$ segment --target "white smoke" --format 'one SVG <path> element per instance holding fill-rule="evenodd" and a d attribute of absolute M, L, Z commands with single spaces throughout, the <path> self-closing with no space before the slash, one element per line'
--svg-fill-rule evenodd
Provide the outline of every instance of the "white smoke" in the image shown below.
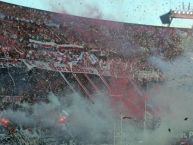
<path fill-rule="evenodd" d="M 166 61 L 161 58 L 155 57 L 150 58 L 150 62 L 160 68 L 166 77 L 166 81 L 161 86 L 159 91 L 151 90 L 151 99 L 154 104 L 155 105 L 159 106 L 160 110 L 161 119 L 161 123 L 160 127 L 156 130 L 152 132 L 147 132 L 146 137 L 146 144 L 150 144 L 167 145 L 176 140 L 181 138 L 184 132 L 188 131 L 192 129 L 193 117 L 193 107 L 192 109 L 193 100 L 192 96 L 193 88 L 192 81 L 193 83 L 193 61 L 191 58 L 191 53 L 189 52 L 178 58 L 174 61 Z M 183 119 L 188 118 L 187 121 Z"/>
<path fill-rule="evenodd" d="M 72 135 L 75 138 L 77 138 L 82 141 L 88 143 L 93 142 L 108 141 L 108 142 L 113 140 L 113 126 L 116 116 L 110 106 L 109 102 L 108 97 L 102 95 L 93 97 L 95 102 L 94 104 L 86 98 L 83 97 L 76 94 L 70 94 L 60 99 L 52 93 L 48 94 L 49 103 L 40 103 L 32 105 L 26 104 L 21 104 L 25 109 L 16 111 L 11 109 L 5 110 L 1 113 L 1 116 L 9 118 L 10 120 L 19 125 L 29 126 L 36 127 L 47 127 L 53 129 L 53 134 L 60 136 L 64 136 L 65 137 L 67 133 Z M 57 122 L 58 118 L 63 112 L 67 112 L 67 125 L 62 125 Z M 59 135 L 59 130 L 62 129 L 63 131 Z"/>
<path fill-rule="evenodd" d="M 49 126 L 53 126 L 56 124 L 57 116 L 57 111 L 59 108 L 60 104 L 58 99 L 54 94 L 50 93 L 48 97 L 50 102 L 51 103 L 41 103 L 32 105 L 24 103 L 25 104 L 20 104 L 24 109 L 15 110 L 11 109 L 5 110 L 1 112 L 1 116 L 9 118 L 12 121 L 17 124 L 27 126 L 33 126 L 38 125 L 40 121 L 44 123 L 42 125 L 49 127 Z"/>
<path fill-rule="evenodd" d="M 120 110 L 116 111 L 112 108 L 110 98 L 105 94 L 98 94 L 93 96 L 94 104 L 86 98 L 77 94 L 70 94 L 62 96 L 56 96 L 52 93 L 48 94 L 49 103 L 40 103 L 32 105 L 26 104 L 22 104 L 25 108 L 29 108 L 30 112 L 26 111 L 28 109 L 16 111 L 10 109 L 2 111 L 1 116 L 6 117 L 13 121 L 15 123 L 19 125 L 39 127 L 48 127 L 53 131 L 52 135 L 64 138 L 69 135 L 76 140 L 84 144 L 95 143 L 95 144 L 104 143 L 113 143 L 114 135 L 116 136 L 116 140 L 117 144 L 121 140 L 120 133 L 121 129 L 120 126 Z M 127 139 L 127 141 L 134 141 L 140 136 L 139 134 L 140 130 L 133 126 L 134 122 L 133 120 L 123 120 L 123 132 L 128 133 L 124 135 L 124 139 Z M 58 124 L 57 117 L 63 112 L 67 112 L 67 123 L 64 125 Z"/>
<path fill-rule="evenodd" d="M 63 94 L 63 96 L 56 96 L 52 93 L 48 94 L 49 103 L 40 103 L 32 105 L 26 104 L 22 105 L 32 110 L 29 113 L 25 111 L 15 111 L 10 109 L 3 111 L 1 115 L 7 117 L 16 123 L 28 126 L 39 126 L 39 120 L 43 121 L 42 126 L 52 128 L 55 135 L 63 136 L 65 137 L 68 133 L 74 138 L 84 143 L 113 143 L 114 139 L 116 144 L 120 143 L 121 138 L 123 143 L 148 145 L 154 144 L 161 145 L 169 145 L 173 142 L 181 137 L 184 131 L 192 129 L 193 117 L 193 110 L 192 106 L 193 102 L 192 96 L 193 92 L 192 81 L 193 83 L 193 62 L 191 53 L 185 53 L 184 55 L 173 61 L 166 61 L 161 58 L 153 57 L 148 60 L 157 67 L 159 67 L 166 77 L 166 81 L 161 86 L 159 91 L 155 91 L 154 89 L 150 90 L 151 105 L 158 106 L 160 110 L 161 122 L 160 127 L 154 130 L 142 129 L 136 127 L 135 120 L 123 120 L 122 128 L 123 132 L 122 137 L 120 137 L 120 112 L 115 112 L 111 105 L 110 97 L 105 94 L 102 94 L 93 96 L 94 104 L 85 97 L 74 94 Z M 57 124 L 57 118 L 63 110 L 68 113 L 67 120 L 67 124 L 62 126 Z M 64 129 L 62 132 L 57 131 L 59 127 Z M 189 120 L 184 120 L 187 116 Z M 169 133 L 168 129 L 172 130 Z"/>

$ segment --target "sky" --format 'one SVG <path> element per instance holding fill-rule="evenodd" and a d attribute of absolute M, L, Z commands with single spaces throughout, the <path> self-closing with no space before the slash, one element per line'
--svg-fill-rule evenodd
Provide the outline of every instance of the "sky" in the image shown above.
<path fill-rule="evenodd" d="M 57 12 L 64 12 L 73 15 L 86 17 L 117 21 L 122 22 L 142 24 L 150 25 L 163 26 L 161 22 L 159 17 L 163 14 L 167 13 L 171 9 L 178 9 L 178 10 L 182 9 L 182 1 L 187 8 L 190 1 L 191 5 L 191 9 L 193 10 L 193 0 L 0 0 L 3 1 L 20 5 L 39 9 L 52 11 Z M 178 19 L 174 19 L 172 22 L 171 27 L 187 27 L 191 28 L 193 24 L 193 20 Z"/>

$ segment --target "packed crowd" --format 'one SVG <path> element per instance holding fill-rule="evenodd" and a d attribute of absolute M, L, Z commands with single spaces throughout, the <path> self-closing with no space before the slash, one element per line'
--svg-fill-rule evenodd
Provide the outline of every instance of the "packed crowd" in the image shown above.
<path fill-rule="evenodd" d="M 0 2 L 0 59 L 5 60 L 4 64 L 11 64 L 10 60 L 14 61 L 18 61 L 25 66 L 23 67 L 12 66 L 8 67 L 0 63 L 0 83 L 0 97 L 0 102 L 1 110 L 8 108 L 16 110 L 20 107 L 13 98 L 18 100 L 18 102 L 25 102 L 32 103 L 43 101 L 48 101 L 48 93 L 52 92 L 57 95 L 63 92 L 73 91 L 59 72 L 55 70 L 47 70 L 44 68 L 30 68 L 21 60 L 32 61 L 40 61 L 42 66 L 45 63 L 53 63 L 57 62 L 60 66 L 66 65 L 69 67 L 75 66 L 80 73 L 82 68 L 93 68 L 100 72 L 110 85 L 111 81 L 109 76 L 118 77 L 120 76 L 135 80 L 137 85 L 142 86 L 146 83 L 154 81 L 159 81 L 163 74 L 157 68 L 148 62 L 149 56 L 156 55 L 160 55 L 170 60 L 180 55 L 184 51 L 181 45 L 182 39 L 176 30 L 172 28 L 166 28 L 126 24 L 109 22 L 101 22 L 97 20 L 92 20 L 70 16 L 59 17 L 59 14 L 52 13 L 33 9 L 29 9 Z M 73 74 L 69 73 L 62 73 L 76 91 L 83 90 Z M 92 93 L 93 89 L 83 74 L 76 75 L 85 86 L 88 91 Z M 97 84 L 97 80 L 93 74 L 89 77 Z M 183 31 L 187 34 L 187 29 Z"/>
<path fill-rule="evenodd" d="M 17 103 L 25 101 L 23 102 L 33 103 L 31 104 L 38 102 L 47 102 L 48 100 L 47 95 L 51 92 L 55 94 L 56 95 L 64 94 L 64 92 L 69 92 L 69 93 L 73 92 L 73 91 L 59 72 L 43 70 L 41 69 L 32 69 L 28 72 L 25 67 L 21 68 L 15 67 L 11 67 L 13 68 L 8 68 L 0 69 L 0 82 L 4 82 L 5 83 L 0 83 L 0 103 L 4 103 L 0 106 L 3 107 L 10 108 L 14 107 Z M 64 75 L 71 85 L 77 92 L 78 92 L 82 91 L 77 81 L 73 76 L 74 75 L 65 73 L 62 75 Z M 85 85 L 85 87 L 87 83 L 89 82 L 84 79 L 83 75 L 80 74 L 79 78 Z M 88 87 L 89 89 L 89 84 Z M 94 90 L 89 90 L 92 91 Z"/>
<path fill-rule="evenodd" d="M 59 92 L 58 91 L 66 86 L 65 81 L 61 81 L 61 77 L 57 72 L 39 71 L 35 69 L 34 69 L 28 72 L 27 73 L 25 68 L 18 68 L 14 67 L 10 69 L 4 68 L 6 69 L 1 69 L 0 81 L 5 83 L 1 83 L 0 85 L 1 91 L 0 90 L 1 94 L 0 95 L 16 95 L 23 96 L 21 95 L 26 94 L 30 95 L 30 93 L 37 95 L 45 95 L 45 91 L 47 93 L 51 91 L 55 92 Z M 40 89 L 37 88 L 42 88 Z"/>
<path fill-rule="evenodd" d="M 23 7 L 14 5 L 11 5 L 7 3 L 1 2 L 0 5 L 0 12 L 2 12 L 6 15 L 13 18 L 14 17 L 17 21 L 18 19 L 28 22 L 34 22 L 41 24 L 45 22 L 49 21 L 50 17 L 50 16 L 47 12 L 38 10 L 38 11 L 34 9 L 29 8 L 27 9 Z M 41 15 L 41 17 L 38 16 Z"/>
<path fill-rule="evenodd" d="M 59 62 L 62 64 L 68 64 L 70 66 L 74 65 L 83 68 L 92 67 L 100 71 L 105 75 L 106 72 L 117 77 L 121 74 L 132 76 L 134 80 L 138 81 L 141 84 L 144 80 L 143 76 L 147 76 L 146 73 L 151 74 L 144 78 L 148 82 L 154 80 L 158 80 L 161 75 L 160 71 L 148 62 L 148 57 L 152 55 L 161 55 L 168 59 L 173 59 L 182 53 L 183 49 L 181 45 L 182 39 L 179 34 L 179 31 L 173 28 L 166 28 L 135 25 L 95 20 L 63 15 L 58 14 L 32 9 L 12 5 L 0 2 L 0 29 L 2 30 L 0 33 L 0 58 L 22 59 L 46 62 Z M 36 90 L 40 88 L 47 92 L 49 87 L 49 81 L 44 81 L 47 79 L 43 79 L 40 81 L 36 81 Z M 61 78 L 57 79 L 53 77 L 55 81 L 51 81 L 52 87 L 62 88 L 64 84 L 61 84 L 62 87 L 58 87 Z M 13 86 L 13 81 L 9 78 L 8 85 L 5 86 Z M 40 42 L 41 46 L 31 42 L 29 40 Z M 6 94 L 11 91 L 7 88 L 4 92 Z M 47 76 L 51 75 L 50 78 L 55 74 L 49 73 L 45 75 Z M 73 45 L 70 47 L 64 47 L 64 45 Z M 188 30 L 183 30 L 184 33 L 188 33 Z M 58 49 L 60 45 L 64 49 Z M 50 46 L 46 44 L 54 44 Z"/>
<path fill-rule="evenodd" d="M 38 25 L 36 22 L 40 19 L 42 20 L 46 20 L 45 15 L 51 19 L 52 16 L 51 13 L 41 11 L 32 9 L 28 9 L 16 6 L 1 4 L 2 10 L 1 8 L 1 12 L 5 17 L 3 18 L 16 26 L 12 27 L 18 28 L 17 32 L 26 34 L 23 38 L 29 39 L 30 38 L 42 41 L 48 41 L 55 42 L 59 44 L 63 44 L 68 43 L 73 44 L 87 44 L 88 46 L 92 46 L 96 48 L 106 49 L 106 51 L 116 51 L 118 52 L 125 47 L 124 44 L 129 41 L 133 47 L 134 43 L 138 47 L 143 47 L 148 49 L 155 48 L 168 49 L 167 46 L 171 48 L 170 49 L 171 52 L 174 49 L 169 46 L 175 46 L 175 50 L 180 47 L 179 44 L 181 40 L 177 35 L 175 29 L 167 29 L 144 26 L 126 25 L 121 25 L 116 28 L 112 27 L 108 27 L 108 25 L 103 25 L 91 23 L 90 20 L 85 20 L 85 19 L 81 21 L 80 18 L 76 18 L 73 22 L 73 19 L 65 19 L 65 24 L 59 24 L 59 28 L 53 26 L 53 28 L 45 24 L 50 23 L 46 21 Z M 38 20 L 30 21 L 23 21 L 22 18 L 31 19 L 37 18 Z M 12 14 L 13 10 L 11 12 L 10 10 L 13 6 L 16 12 L 16 13 Z M 89 22 L 88 26 L 84 26 L 86 22 Z M 170 42 L 165 41 L 169 37 Z M 14 37 L 17 37 L 17 34 L 14 34 Z M 132 29 L 135 28 L 135 31 Z"/>

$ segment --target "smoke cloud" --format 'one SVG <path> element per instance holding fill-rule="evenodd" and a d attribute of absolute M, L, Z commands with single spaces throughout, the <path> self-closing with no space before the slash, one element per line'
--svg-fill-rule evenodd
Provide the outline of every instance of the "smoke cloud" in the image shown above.
<path fill-rule="evenodd" d="M 166 79 L 161 85 L 160 83 L 159 91 L 154 89 L 153 87 L 149 89 L 150 100 L 148 100 L 148 104 L 159 108 L 159 115 L 161 119 L 160 124 L 156 129 L 152 130 L 147 128 L 143 129 L 137 126 L 137 121 L 133 119 L 122 120 L 122 128 L 121 127 L 120 113 L 125 111 L 121 105 L 116 108 L 112 108 L 111 101 L 111 97 L 103 93 L 94 95 L 93 98 L 94 104 L 84 97 L 77 94 L 65 94 L 58 96 L 54 95 L 52 92 L 48 95 L 49 103 L 38 103 L 33 105 L 25 104 L 21 104 L 27 109 L 14 111 L 10 109 L 6 110 L 1 113 L 1 116 L 6 117 L 18 124 L 26 126 L 43 127 L 50 128 L 55 136 L 64 137 L 68 135 L 84 144 L 95 143 L 95 144 L 104 143 L 119 144 L 121 141 L 125 144 L 129 144 L 133 145 L 136 144 L 149 145 L 153 144 L 162 145 L 169 145 L 179 139 L 185 131 L 193 129 L 192 127 L 193 119 L 193 107 L 192 109 L 193 100 L 192 96 L 193 92 L 193 88 L 192 84 L 193 80 L 193 61 L 192 57 L 193 55 L 190 51 L 183 54 L 183 55 L 172 61 L 167 61 L 160 57 L 153 57 L 149 58 L 149 62 L 158 68 L 162 71 Z M 65 124 L 60 124 L 57 122 L 60 115 L 64 115 L 68 118 Z M 123 133 L 121 135 L 121 128 Z"/>
<path fill-rule="evenodd" d="M 193 61 L 191 57 L 192 53 L 189 52 L 173 61 L 166 61 L 161 58 L 155 57 L 150 58 L 150 62 L 161 69 L 165 76 L 166 80 L 160 87 L 159 91 L 151 90 L 150 96 L 152 105 L 159 106 L 161 119 L 161 124 L 159 128 L 151 133 L 149 131 L 146 135 L 146 144 L 150 144 L 155 143 L 159 145 L 169 144 L 178 140 L 182 137 L 183 133 L 191 130 L 192 129 L 193 117 L 192 119 L 193 114 L 193 110 L 192 106 L 193 102 L 192 93 L 193 88 L 192 84 L 193 78 Z"/>

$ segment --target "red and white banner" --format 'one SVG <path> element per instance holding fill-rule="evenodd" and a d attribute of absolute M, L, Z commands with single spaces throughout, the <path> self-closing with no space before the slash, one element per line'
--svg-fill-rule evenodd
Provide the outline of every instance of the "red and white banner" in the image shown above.
<path fill-rule="evenodd" d="M 98 74 L 98 72 L 96 68 L 90 67 L 86 67 L 77 65 L 63 64 L 56 62 L 45 62 L 39 61 L 27 60 L 23 60 L 24 64 L 30 69 L 34 67 L 41 69 L 49 70 L 54 71 L 63 72 L 80 73 L 97 74 Z"/>
<path fill-rule="evenodd" d="M 46 42 L 38 41 L 30 39 L 29 42 L 33 43 L 41 47 L 42 48 L 48 49 L 51 48 L 55 48 L 55 51 L 59 51 L 63 53 L 64 51 L 70 49 L 68 48 L 73 49 L 79 49 L 79 50 L 84 48 L 84 47 L 80 45 L 70 44 L 62 44 L 60 45 L 53 42 Z"/>

